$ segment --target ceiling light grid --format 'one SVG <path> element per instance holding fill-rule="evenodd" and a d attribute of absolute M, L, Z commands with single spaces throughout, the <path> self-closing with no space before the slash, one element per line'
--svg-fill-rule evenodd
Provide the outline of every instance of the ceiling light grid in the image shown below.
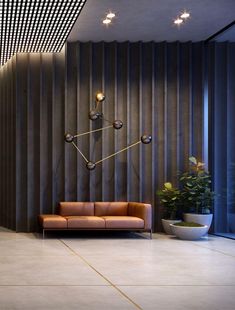
<path fill-rule="evenodd" d="M 63 8 L 61 11 L 60 17 L 56 22 L 56 27 L 53 31 L 53 35 L 56 39 L 55 38 L 54 45 L 55 51 L 59 50 L 58 49 L 57 44 L 58 40 L 63 38 L 65 36 L 64 32 L 65 32 L 67 20 L 66 16 L 70 16 L 71 21 L 72 20 L 72 16 L 73 10 L 69 7 L 67 7 L 63 6 Z M 50 51 L 52 47 L 52 43 L 50 42 L 46 42 L 47 46 L 46 48 Z M 77 7 L 75 7 L 75 10 L 77 10 Z M 64 29 L 61 31 L 62 27 Z M 61 33 L 61 37 L 60 35 Z"/>
<path fill-rule="evenodd" d="M 59 52 L 62 48 L 74 24 L 86 1 L 87 0 L 0 0 L 0 64 L 2 65 L 16 53 L 19 52 Z"/>
<path fill-rule="evenodd" d="M 55 47 L 57 50 L 60 49 L 60 46 L 63 45 L 62 37 L 63 36 L 68 37 L 69 34 L 71 30 L 68 24 L 66 25 L 65 25 L 62 36 L 58 36 L 59 35 L 55 35 L 57 36 L 57 40 L 55 43 Z M 71 14 L 71 18 L 73 25 L 76 22 L 77 18 L 75 11 L 74 11 L 70 9 L 70 12 L 67 14 Z M 82 7 L 81 4 L 77 3 L 76 8 L 76 10 L 81 10 Z"/>

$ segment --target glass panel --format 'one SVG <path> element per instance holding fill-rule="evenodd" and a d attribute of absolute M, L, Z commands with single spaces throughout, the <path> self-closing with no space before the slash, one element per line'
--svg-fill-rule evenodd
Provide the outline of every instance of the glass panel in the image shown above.
<path fill-rule="evenodd" d="M 234 56 L 235 50 L 235 45 L 224 43 L 215 47 L 215 70 L 213 79 L 214 91 L 214 96 L 212 104 L 213 109 L 212 132 L 212 137 L 211 141 L 212 149 L 213 174 L 214 178 L 214 188 L 217 195 L 216 196 L 214 207 L 214 233 L 230 238 L 235 238 L 235 86 L 235 60 Z"/>

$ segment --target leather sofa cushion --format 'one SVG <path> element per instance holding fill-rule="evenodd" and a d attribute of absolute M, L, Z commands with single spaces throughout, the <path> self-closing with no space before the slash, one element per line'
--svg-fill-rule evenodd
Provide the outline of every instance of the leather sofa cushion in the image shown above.
<path fill-rule="evenodd" d="M 94 203 L 92 202 L 60 202 L 59 205 L 59 214 L 62 216 L 94 216 Z"/>
<path fill-rule="evenodd" d="M 94 216 L 70 216 L 66 217 L 68 224 L 68 228 L 105 228 L 105 222 L 103 218 Z"/>
<path fill-rule="evenodd" d="M 98 216 L 127 216 L 128 210 L 128 202 L 95 202 L 95 215 Z"/>
<path fill-rule="evenodd" d="M 43 228 L 67 228 L 67 220 L 63 217 L 58 215 L 44 214 L 39 216 L 39 220 Z"/>
<path fill-rule="evenodd" d="M 127 216 L 104 216 L 102 217 L 105 221 L 105 227 L 108 228 L 126 229 L 130 228 L 131 229 L 136 228 L 143 229 L 144 227 L 144 220 L 137 217 Z"/>

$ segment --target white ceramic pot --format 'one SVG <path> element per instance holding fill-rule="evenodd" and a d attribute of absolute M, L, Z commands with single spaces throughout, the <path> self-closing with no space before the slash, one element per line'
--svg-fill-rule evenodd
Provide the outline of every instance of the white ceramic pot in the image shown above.
<path fill-rule="evenodd" d="M 195 240 L 199 239 L 203 236 L 205 235 L 208 230 L 208 226 L 206 225 L 205 225 L 201 227 L 191 227 L 181 226 L 177 226 L 173 224 L 170 224 L 173 234 L 180 238 L 180 239 L 187 240 Z"/>
<path fill-rule="evenodd" d="M 172 224 L 177 223 L 182 221 L 180 220 L 172 220 L 162 219 L 162 223 L 164 230 L 167 234 L 171 235 L 173 234 L 171 230 L 170 224 Z"/>
<path fill-rule="evenodd" d="M 188 213 L 184 213 L 184 221 L 187 222 L 192 222 L 207 226 L 207 230 L 205 234 L 207 233 L 210 227 L 212 222 L 213 214 L 200 214 Z"/>

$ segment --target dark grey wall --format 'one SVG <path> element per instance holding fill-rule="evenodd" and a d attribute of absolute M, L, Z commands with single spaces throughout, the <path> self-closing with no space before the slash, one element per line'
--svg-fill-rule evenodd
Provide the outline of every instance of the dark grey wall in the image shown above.
<path fill-rule="evenodd" d="M 11 213 L 10 219 L 15 225 L 11 226 L 1 220 L 2 225 L 21 231 L 33 231 L 37 229 L 37 214 L 55 212 L 58 201 L 65 200 L 95 201 L 102 200 L 129 200 L 152 202 L 154 209 L 154 229 L 160 229 L 160 211 L 155 195 L 157 188 L 161 187 L 165 181 L 175 181 L 177 170 L 184 169 L 189 155 L 193 154 L 201 159 L 203 151 L 203 125 L 204 43 L 102 43 L 70 43 L 63 54 L 18 54 L 16 58 L 16 74 L 15 84 L 16 124 L 16 190 L 4 195 L 14 195 L 16 211 Z M 89 159 L 97 160 L 139 139 L 142 133 L 152 134 L 153 139 L 151 145 L 140 145 L 105 162 L 93 171 L 87 171 L 82 158 L 71 145 L 64 143 L 64 132 L 78 133 L 97 128 L 107 123 L 91 122 L 88 118 L 88 113 L 94 102 L 95 93 L 100 90 L 106 94 L 106 102 L 102 104 L 103 112 L 107 119 L 121 119 L 125 125 L 120 131 L 108 130 L 78 140 L 79 146 Z M 6 80 L 8 75 L 3 75 Z"/>

